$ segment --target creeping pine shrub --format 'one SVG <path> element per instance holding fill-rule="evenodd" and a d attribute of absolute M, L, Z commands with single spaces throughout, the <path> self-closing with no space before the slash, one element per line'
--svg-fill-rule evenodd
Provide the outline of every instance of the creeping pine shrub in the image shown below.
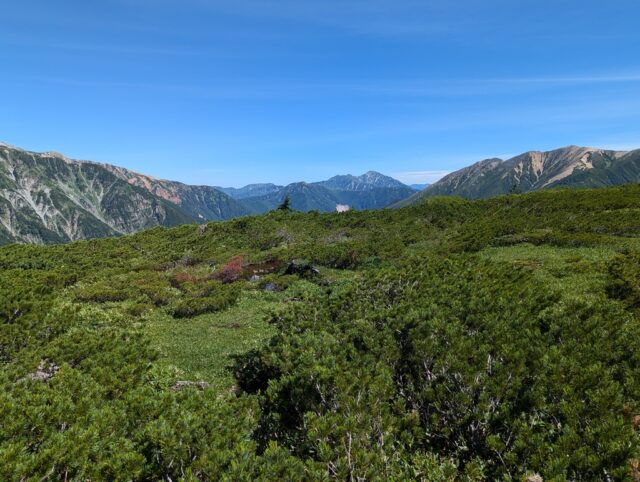
<path fill-rule="evenodd" d="M 229 223 L 211 223 L 204 233 L 196 226 L 152 229 L 132 236 L 48 247 L 17 245 L 0 248 L 0 480 L 417 480 L 640 481 L 640 274 L 640 255 L 626 252 L 606 265 L 575 259 L 555 267 L 538 263 L 534 247 L 521 247 L 535 259 L 495 262 L 451 253 L 526 242 L 549 247 L 598 244 L 606 250 L 637 244 L 640 185 L 607 189 L 539 192 L 480 201 L 441 197 L 407 209 L 337 214 L 272 213 Z M 335 282 L 321 287 L 268 271 L 243 271 L 264 277 L 251 285 L 289 290 L 281 295 L 251 293 L 257 299 L 275 303 L 270 321 L 276 333 L 268 343 L 236 359 L 236 388 L 252 396 L 225 396 L 217 389 L 172 390 L 178 373 L 166 366 L 144 331 L 154 316 L 130 323 L 132 317 L 159 306 L 179 317 L 225 308 L 234 302 L 241 284 L 212 279 L 198 260 L 225 260 L 242 251 L 249 256 L 307 259 L 318 265 L 359 269 L 359 273 L 330 273 Z M 600 283 L 589 283 L 589 297 L 571 291 L 572 273 L 608 277 L 607 299 Z M 347 230 L 349 237 L 323 249 L 328 232 Z M 170 284 L 171 272 L 190 271 L 198 276 Z M 296 242 L 285 246 L 283 226 Z M 100 302 L 128 299 L 116 308 Z M 229 338 L 230 351 L 242 348 Z M 558 278 L 552 284 L 542 272 Z"/>
<path fill-rule="evenodd" d="M 151 282 L 139 287 L 140 292 L 148 297 L 153 304 L 158 307 L 160 306 L 164 306 L 170 303 L 175 297 L 174 289 L 170 286 L 168 282 L 159 281 L 155 282 Z"/>
<path fill-rule="evenodd" d="M 138 302 L 130 305 L 126 308 L 126 312 L 130 315 L 136 317 L 141 316 L 146 313 L 152 310 L 154 306 L 147 303 L 142 303 Z"/>
<path fill-rule="evenodd" d="M 351 242 L 343 242 L 343 243 L 327 245 L 317 244 L 308 246 L 307 249 L 301 251 L 301 254 L 312 262 L 324 266 L 339 269 L 354 269 L 359 266 L 362 259 L 370 254 L 369 249 L 361 243 Z"/>
<path fill-rule="evenodd" d="M 225 285 L 218 282 L 214 284 L 210 282 L 207 286 L 206 291 L 200 296 L 185 294 L 183 298 L 177 301 L 171 306 L 170 311 L 173 316 L 177 318 L 187 318 L 196 316 L 207 313 L 223 310 L 231 306 L 237 301 L 240 291 L 238 286 L 229 284 Z"/>
<path fill-rule="evenodd" d="M 608 263 L 608 271 L 609 277 L 606 289 L 608 294 L 611 298 L 623 301 L 631 308 L 640 308 L 640 253 L 634 252 L 620 254 Z"/>
<path fill-rule="evenodd" d="M 106 283 L 97 283 L 80 289 L 77 291 L 75 296 L 77 301 L 82 302 L 94 302 L 99 303 L 125 301 L 129 295 L 125 290 L 120 289 L 110 286 Z"/>
<path fill-rule="evenodd" d="M 258 287 L 262 289 L 270 289 L 274 291 L 284 291 L 300 279 L 295 275 L 284 275 L 268 274 L 259 280 Z"/>
<path fill-rule="evenodd" d="M 544 288 L 532 274 L 511 267 L 491 264 L 469 256 L 425 261 L 409 260 L 397 268 L 371 271 L 343 291 L 325 292 L 307 285 L 296 285 L 301 295 L 273 320 L 280 333 L 269 345 L 236 362 L 238 387 L 257 396 L 263 410 L 256 438 L 261 448 L 276 442 L 304 460 L 317 460 L 332 466 L 338 480 L 395 479 L 390 470 L 396 457 L 405 462 L 432 452 L 457 462 L 462 480 L 522 480 L 530 473 L 538 473 L 546 480 L 628 480 L 629 462 L 640 454 L 640 443 L 632 417 L 638 413 L 640 356 L 640 326 L 616 304 L 603 299 L 562 301 L 559 294 Z"/>

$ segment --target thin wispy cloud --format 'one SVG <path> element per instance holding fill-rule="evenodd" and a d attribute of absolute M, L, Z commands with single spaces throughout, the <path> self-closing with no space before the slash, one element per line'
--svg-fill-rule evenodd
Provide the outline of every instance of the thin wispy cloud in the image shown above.
<path fill-rule="evenodd" d="M 290 79 L 237 79 L 233 82 L 198 84 L 155 82 L 111 81 L 103 79 L 52 77 L 43 76 L 36 79 L 46 82 L 100 88 L 140 88 L 171 92 L 208 99 L 260 99 L 271 100 L 286 99 L 359 97 L 384 98 L 404 98 L 483 97 L 488 95 L 505 96 L 522 93 L 539 87 L 552 88 L 558 86 L 579 85 L 640 83 L 640 74 L 603 74 L 553 77 L 521 77 L 474 79 L 414 80 L 393 81 L 372 79 L 367 81 L 344 80 L 313 82 Z M 120 52 L 118 46 L 77 46 L 77 50 L 91 51 Z M 122 52 L 163 54 L 161 49 L 129 49 L 123 48 Z M 174 50 L 175 55 L 199 55 L 197 51 L 184 51 Z"/>
<path fill-rule="evenodd" d="M 239 178 L 267 179 L 278 169 L 295 178 L 315 178 L 323 168 L 338 172 L 344 164 L 351 169 L 407 172 L 421 181 L 481 159 L 464 153 L 519 152 L 575 144 L 599 145 L 597 140 L 633 140 L 640 110 L 640 63 L 634 63 L 638 34 L 634 29 L 640 6 L 630 0 L 614 9 L 594 1 L 589 9 L 575 1 L 561 3 L 466 0 L 151 0 L 110 0 L 98 3 L 32 0 L 6 3 L 0 35 L 0 58 L 9 74 L 0 78 L 0 99 L 6 114 L 0 122 L 5 139 L 59 149 L 81 143 L 88 156 L 117 155 L 119 149 L 140 149 L 139 159 L 153 167 L 162 163 L 176 178 L 183 172 L 181 159 L 199 167 L 236 166 L 254 162 Z M 165 157 L 144 150 L 162 144 Z M 211 173 L 211 178 L 232 176 L 228 173 Z M 616 25 L 616 29 L 601 29 L 602 25 Z M 57 113 L 53 124 L 47 112 Z"/>
<path fill-rule="evenodd" d="M 85 41 L 69 42 L 52 42 L 44 38 L 38 38 L 33 36 L 5 35 L 0 39 L 0 43 L 14 48 L 19 47 L 49 51 L 54 50 L 75 52 L 98 53 L 104 53 L 120 55 L 171 56 L 196 56 L 211 55 L 213 52 L 205 50 L 187 49 L 174 46 L 150 45 L 146 45 L 138 43 L 124 43 L 112 42 L 94 43 Z"/>

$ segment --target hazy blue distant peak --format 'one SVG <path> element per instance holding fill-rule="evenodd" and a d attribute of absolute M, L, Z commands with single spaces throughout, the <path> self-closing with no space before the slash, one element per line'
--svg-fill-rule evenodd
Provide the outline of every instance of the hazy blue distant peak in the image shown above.
<path fill-rule="evenodd" d="M 404 184 L 397 180 L 375 171 L 369 171 L 359 176 L 354 176 L 349 174 L 345 175 L 337 175 L 325 181 L 318 182 L 317 184 L 332 189 L 354 191 L 358 191 L 369 190 L 377 188 L 387 188 L 406 187 Z"/>
<path fill-rule="evenodd" d="M 251 197 L 261 196 L 280 191 L 284 187 L 270 183 L 256 183 L 254 184 L 250 184 L 240 188 L 228 187 L 215 187 L 219 190 L 235 199 L 243 199 Z"/>
<path fill-rule="evenodd" d="M 286 186 L 277 185 L 272 183 L 260 183 L 250 184 L 240 188 L 228 187 L 220 187 L 216 186 L 215 188 L 236 199 L 243 199 L 263 196 L 279 192 L 296 186 L 300 187 L 308 185 L 322 186 L 328 189 L 336 190 L 359 191 L 371 190 L 377 188 L 403 188 L 407 186 L 399 181 L 375 171 L 369 171 L 359 176 L 355 176 L 350 174 L 342 175 L 337 175 L 327 180 L 313 183 L 309 183 L 302 181 L 292 183 Z"/>

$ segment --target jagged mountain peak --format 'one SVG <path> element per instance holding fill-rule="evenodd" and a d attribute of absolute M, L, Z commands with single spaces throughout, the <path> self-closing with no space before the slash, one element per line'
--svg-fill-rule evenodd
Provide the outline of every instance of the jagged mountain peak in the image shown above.
<path fill-rule="evenodd" d="M 295 182 L 283 187 L 276 191 L 259 196 L 249 197 L 242 199 L 243 203 L 254 212 L 265 212 L 276 207 L 281 203 L 285 196 L 289 196 L 293 209 L 304 211 L 314 210 L 323 211 L 335 211 L 339 206 L 360 209 L 380 209 L 410 196 L 414 191 L 409 187 L 394 179 L 374 171 L 370 171 L 362 175 L 354 176 L 349 174 L 335 176 L 325 181 L 311 183 L 305 182 Z"/>
<path fill-rule="evenodd" d="M 633 154 L 639 151 L 617 151 L 591 147 L 571 145 L 547 151 L 528 151 L 505 160 L 497 158 L 486 159 L 449 174 L 400 205 L 409 204 L 424 196 L 443 195 L 458 195 L 469 198 L 482 198 L 514 192 L 525 192 L 557 186 L 585 186 L 594 187 L 640 181 L 640 156 Z"/>
<path fill-rule="evenodd" d="M 328 180 L 314 183 L 332 189 L 358 191 L 369 190 L 377 188 L 395 188 L 408 187 L 399 181 L 375 171 L 369 171 L 361 175 L 355 176 L 350 174 L 334 176 Z"/>

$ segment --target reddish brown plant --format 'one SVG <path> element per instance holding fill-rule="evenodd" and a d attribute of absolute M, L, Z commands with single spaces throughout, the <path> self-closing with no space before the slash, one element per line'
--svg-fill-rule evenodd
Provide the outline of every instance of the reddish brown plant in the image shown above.
<path fill-rule="evenodd" d="M 242 276 L 245 262 L 245 258 L 242 254 L 234 257 L 220 268 L 217 272 L 213 275 L 214 279 L 217 279 L 224 283 L 230 283 L 239 280 Z"/>

